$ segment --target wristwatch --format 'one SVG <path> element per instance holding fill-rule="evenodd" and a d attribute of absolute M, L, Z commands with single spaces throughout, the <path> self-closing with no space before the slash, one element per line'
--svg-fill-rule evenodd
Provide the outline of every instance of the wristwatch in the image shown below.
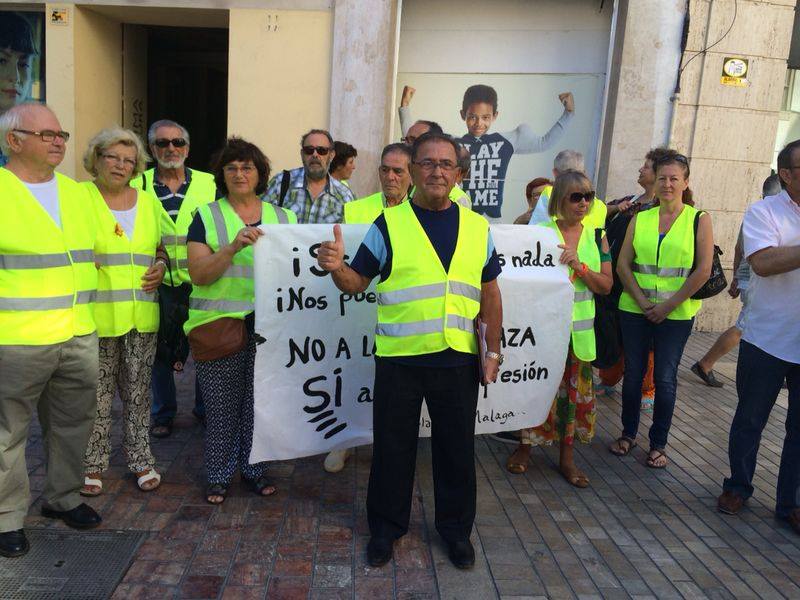
<path fill-rule="evenodd" d="M 490 351 L 488 351 L 484 354 L 486 358 L 493 359 L 497 360 L 499 365 L 502 365 L 504 361 L 504 356 L 503 354 Z"/>

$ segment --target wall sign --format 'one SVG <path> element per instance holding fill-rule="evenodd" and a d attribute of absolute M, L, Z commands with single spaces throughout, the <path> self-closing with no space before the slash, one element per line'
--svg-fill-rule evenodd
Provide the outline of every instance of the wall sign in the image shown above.
<path fill-rule="evenodd" d="M 721 80 L 721 84 L 736 87 L 747 87 L 749 83 L 747 76 L 749 72 L 749 59 L 737 57 L 725 57 L 723 61 Z"/>

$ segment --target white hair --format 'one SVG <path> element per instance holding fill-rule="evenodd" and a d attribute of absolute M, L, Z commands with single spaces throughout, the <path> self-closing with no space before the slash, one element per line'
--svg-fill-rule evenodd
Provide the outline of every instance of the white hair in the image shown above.
<path fill-rule="evenodd" d="M 21 128 L 23 117 L 35 107 L 41 107 L 49 111 L 54 114 L 54 111 L 45 103 L 33 101 L 29 101 L 13 106 L 0 116 L 0 149 L 4 154 L 8 155 L 10 151 L 7 140 L 7 133 L 14 131 L 15 136 L 21 140 L 26 138 L 28 135 L 14 130 Z"/>
<path fill-rule="evenodd" d="M 186 140 L 187 144 L 190 143 L 190 138 L 188 130 L 180 124 L 172 120 L 166 119 L 158 120 L 151 124 L 149 128 L 147 137 L 149 146 L 155 142 L 157 129 L 161 127 L 171 127 L 178 128 L 181 132 L 182 137 Z"/>
<path fill-rule="evenodd" d="M 555 156 L 553 167 L 559 174 L 563 174 L 569 171 L 576 171 L 582 173 L 585 171 L 584 158 L 582 153 L 572 150 L 563 150 Z"/>

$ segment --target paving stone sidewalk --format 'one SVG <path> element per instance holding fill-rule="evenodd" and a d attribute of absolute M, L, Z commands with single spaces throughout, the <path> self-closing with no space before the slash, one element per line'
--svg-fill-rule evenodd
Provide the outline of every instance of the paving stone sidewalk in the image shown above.
<path fill-rule="evenodd" d="M 605 448 L 619 433 L 619 387 L 613 397 L 599 399 L 596 439 L 589 445 L 577 447 L 578 459 L 591 479 L 591 487 L 582 491 L 568 485 L 557 472 L 557 448 L 536 448 L 527 474 L 511 475 L 503 468 L 511 447 L 485 437 L 477 438 L 478 514 L 473 539 L 478 554 L 476 569 L 465 573 L 452 567 L 434 529 L 429 443 L 421 441 L 410 533 L 395 546 L 394 562 L 377 570 L 364 563 L 368 531 L 364 507 L 371 449 L 361 447 L 340 475 L 325 474 L 321 457 L 278 463 L 271 469 L 280 491 L 272 498 L 257 498 L 237 483 L 221 508 L 203 502 L 202 427 L 191 417 L 192 372 L 180 377 L 180 414 L 172 437 L 152 444 L 164 482 L 155 493 L 141 493 L 125 468 L 116 426 L 112 467 L 104 479 L 105 493 L 90 502 L 104 515 L 104 529 L 148 531 L 114 598 L 335 598 L 396 599 L 647 598 L 800 598 L 800 538 L 772 515 L 786 410 L 785 390 L 763 435 L 753 499 L 739 517 L 723 516 L 714 509 L 722 479 L 727 473 L 727 434 L 736 404 L 734 384 L 735 353 L 719 363 L 717 370 L 725 388 L 706 388 L 688 369 L 716 339 L 712 334 L 694 333 L 691 338 L 679 374 L 679 396 L 669 442 L 669 468 L 661 471 L 645 468 L 646 433 L 651 420 L 644 416 L 639 448 L 623 460 L 612 456 Z M 34 427 L 27 454 L 34 499 L 26 527 L 64 527 L 39 517 L 43 476 L 43 450 L 39 427 Z"/>

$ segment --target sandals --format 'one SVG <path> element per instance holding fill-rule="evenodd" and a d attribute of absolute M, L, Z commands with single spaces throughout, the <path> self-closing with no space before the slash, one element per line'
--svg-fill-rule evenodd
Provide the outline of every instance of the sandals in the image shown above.
<path fill-rule="evenodd" d="M 506 467 L 509 472 L 515 474 L 522 474 L 526 472 L 530 454 L 530 445 L 526 445 L 520 444 L 510 456 L 507 461 Z"/>
<path fill-rule="evenodd" d="M 257 496 L 271 496 L 277 491 L 271 478 L 264 474 L 256 479 L 241 478 L 242 480 Z M 268 488 L 272 488 L 272 491 L 266 494 L 262 493 Z"/>
<path fill-rule="evenodd" d="M 205 497 L 206 501 L 210 504 L 215 505 L 219 505 L 223 503 L 228 491 L 227 486 L 226 485 L 218 483 L 207 485 Z M 220 497 L 222 500 L 212 500 L 211 497 Z"/>
<path fill-rule="evenodd" d="M 621 436 L 609 447 L 609 451 L 613 454 L 619 457 L 623 457 L 629 455 L 630 453 L 637 445 L 636 441 L 626 436 Z"/>
<path fill-rule="evenodd" d="M 96 478 L 91 478 L 85 475 L 83 487 L 82 487 L 79 492 L 81 496 L 90 497 L 94 497 L 98 496 L 102 494 L 102 489 L 103 485 L 101 480 Z M 90 488 L 97 488 L 96 490 L 88 489 Z"/>
<path fill-rule="evenodd" d="M 164 438 L 169 437 L 172 433 L 172 423 L 165 423 L 163 424 L 155 424 L 151 426 L 150 431 L 150 436 L 157 438 Z"/>
<path fill-rule="evenodd" d="M 161 480 L 160 474 L 153 469 L 150 469 L 137 478 L 137 486 L 141 491 L 146 492 L 152 491 L 159 487 Z M 147 486 L 146 484 L 151 481 L 155 481 L 154 485 Z"/>
<path fill-rule="evenodd" d="M 648 456 L 646 460 L 646 466 L 653 469 L 662 469 L 666 468 L 667 464 L 667 456 L 664 450 L 665 449 L 651 448 L 649 452 Z M 660 459 L 664 458 L 663 464 L 659 464 Z"/>
<path fill-rule="evenodd" d="M 573 469 L 564 469 L 559 466 L 559 471 L 564 478 L 573 486 L 579 488 L 587 488 L 589 485 L 589 481 L 588 477 L 573 466 Z"/>

